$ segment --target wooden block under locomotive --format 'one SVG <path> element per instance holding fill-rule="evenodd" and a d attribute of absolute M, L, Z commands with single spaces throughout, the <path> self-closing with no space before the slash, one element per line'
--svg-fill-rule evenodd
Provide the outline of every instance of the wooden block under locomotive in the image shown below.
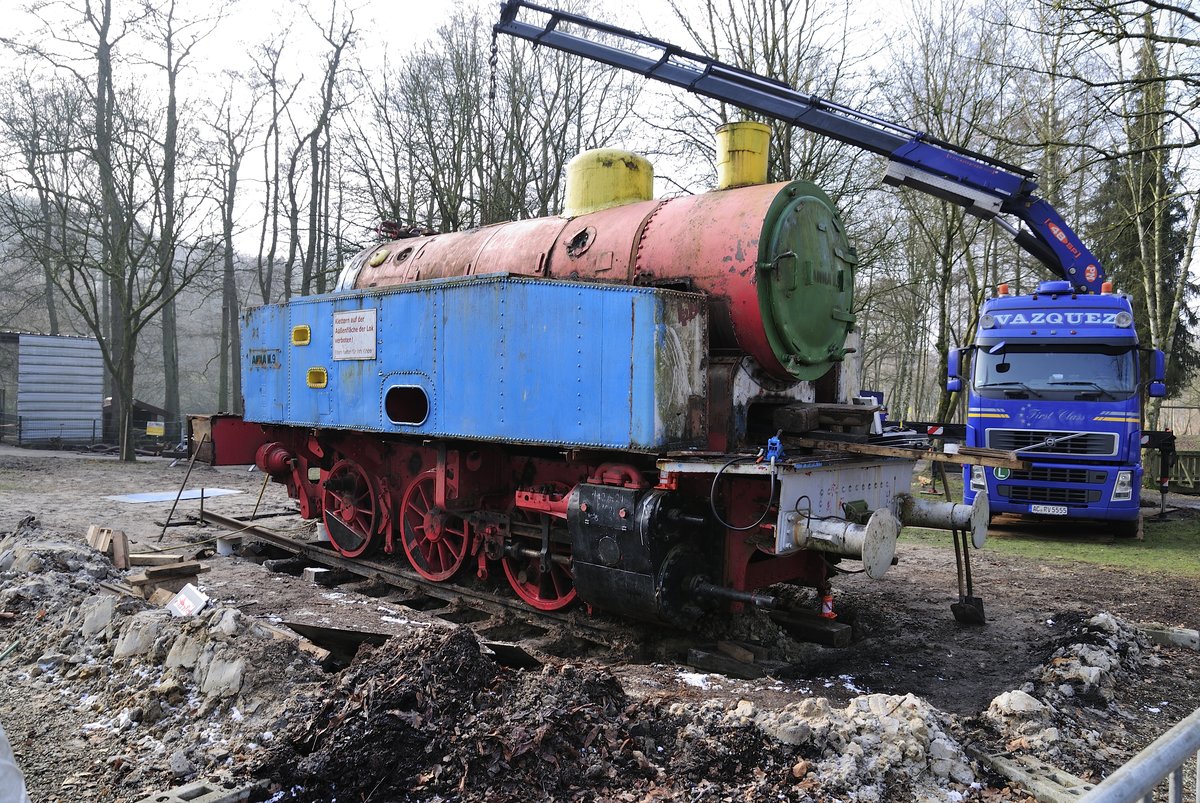
<path fill-rule="evenodd" d="M 914 459 L 837 453 L 791 454 L 762 450 L 777 431 L 775 413 L 792 405 L 852 405 L 857 394 L 852 345 L 855 254 L 830 199 L 808 182 L 740 187 L 673 199 L 625 198 L 552 217 L 390 242 L 367 250 L 348 263 L 333 293 L 250 310 L 243 318 L 244 418 L 263 430 L 256 465 L 287 488 L 305 517 L 323 519 L 334 547 L 348 558 L 380 552 L 406 562 L 430 582 L 449 582 L 471 571 L 483 583 L 502 576 L 523 601 L 545 611 L 580 603 L 638 618 L 688 625 L 712 610 L 779 605 L 767 587 L 782 581 L 812 586 L 827 596 L 838 560 L 862 560 L 873 578 L 890 567 L 901 521 L 986 532 L 986 497 L 973 507 L 908 497 Z M 636 173 L 649 165 L 633 155 L 605 150 L 590 167 Z"/>

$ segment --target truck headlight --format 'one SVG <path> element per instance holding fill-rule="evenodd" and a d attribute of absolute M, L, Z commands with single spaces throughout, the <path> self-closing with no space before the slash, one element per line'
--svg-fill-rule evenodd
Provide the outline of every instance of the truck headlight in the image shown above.
<path fill-rule="evenodd" d="M 973 492 L 986 491 L 987 487 L 984 467 L 979 465 L 974 465 L 971 467 L 970 482 L 970 487 Z"/>
<path fill-rule="evenodd" d="M 1123 470 L 1117 472 L 1115 483 L 1111 498 L 1112 501 L 1129 501 L 1132 497 L 1132 471 Z"/>

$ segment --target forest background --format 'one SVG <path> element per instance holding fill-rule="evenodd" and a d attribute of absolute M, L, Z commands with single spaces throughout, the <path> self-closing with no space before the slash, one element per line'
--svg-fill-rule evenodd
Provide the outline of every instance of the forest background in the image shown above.
<path fill-rule="evenodd" d="M 118 415 L 137 398 L 165 408 L 172 423 L 188 412 L 236 411 L 240 403 L 237 320 L 245 307 L 327 291 L 347 258 L 377 240 L 382 219 L 421 229 L 449 231 L 561 211 L 564 164 L 582 149 L 610 146 L 640 151 L 654 161 L 659 195 L 705 191 L 715 184 L 713 129 L 746 114 L 593 63 L 491 34 L 496 2 L 431 0 L 419 13 L 395 4 L 314 0 L 267 5 L 229 0 L 45 0 L 8 15 L 0 49 L 0 328 L 98 337 Z M 1200 14 L 1189 0 L 938 1 L 883 5 L 838 0 L 660 0 L 638 4 L 572 2 L 558 5 L 638 30 L 1039 173 L 1040 191 L 1088 243 L 1120 290 L 1132 294 L 1143 342 L 1166 350 L 1174 404 L 1198 405 L 1195 297 L 1200 213 Z M 1025 292 L 1049 275 L 1000 230 L 917 191 L 881 189 L 882 160 L 831 140 L 773 123 L 770 180 L 805 178 L 823 186 L 841 210 L 859 254 L 855 311 L 862 336 L 863 386 L 886 391 L 893 417 L 945 419 L 956 400 L 942 390 L 948 350 L 973 339 L 980 301 L 1001 281 Z"/>

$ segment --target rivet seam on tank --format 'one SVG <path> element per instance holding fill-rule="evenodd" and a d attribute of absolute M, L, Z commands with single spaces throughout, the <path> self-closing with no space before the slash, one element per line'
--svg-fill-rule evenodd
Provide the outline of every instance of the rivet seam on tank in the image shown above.
<path fill-rule="evenodd" d="M 643 249 L 645 236 L 651 227 L 653 220 L 661 209 L 673 199 L 660 199 L 654 207 L 643 219 L 639 225 L 636 239 L 630 256 L 628 280 L 632 282 L 639 269 L 640 255 Z"/>

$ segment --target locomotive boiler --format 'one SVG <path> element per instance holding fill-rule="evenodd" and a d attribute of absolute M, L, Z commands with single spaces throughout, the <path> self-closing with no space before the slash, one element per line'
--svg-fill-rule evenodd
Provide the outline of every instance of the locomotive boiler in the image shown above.
<path fill-rule="evenodd" d="M 349 557 L 380 551 L 404 561 L 429 582 L 491 577 L 499 569 L 517 596 L 536 609 L 558 610 L 575 602 L 639 618 L 687 624 L 715 606 L 774 605 L 764 588 L 783 581 L 827 590 L 837 560 L 860 560 L 868 576 L 879 577 L 891 565 L 901 521 L 972 530 L 981 543 L 987 520 L 986 497 L 972 507 L 908 498 L 912 459 L 783 452 L 779 435 L 800 420 L 818 426 L 822 406 L 853 405 L 858 393 L 853 363 L 855 254 L 830 198 L 808 181 L 765 184 L 766 128 L 750 122 L 722 131 L 721 180 L 717 191 L 654 201 L 650 164 L 632 153 L 610 150 L 584 153 L 571 164 L 564 215 L 396 240 L 368 249 L 346 264 L 334 293 L 251 309 L 243 319 L 244 420 L 260 425 L 264 439 L 255 461 L 298 501 L 302 516 L 322 519 L 334 548 Z"/>

